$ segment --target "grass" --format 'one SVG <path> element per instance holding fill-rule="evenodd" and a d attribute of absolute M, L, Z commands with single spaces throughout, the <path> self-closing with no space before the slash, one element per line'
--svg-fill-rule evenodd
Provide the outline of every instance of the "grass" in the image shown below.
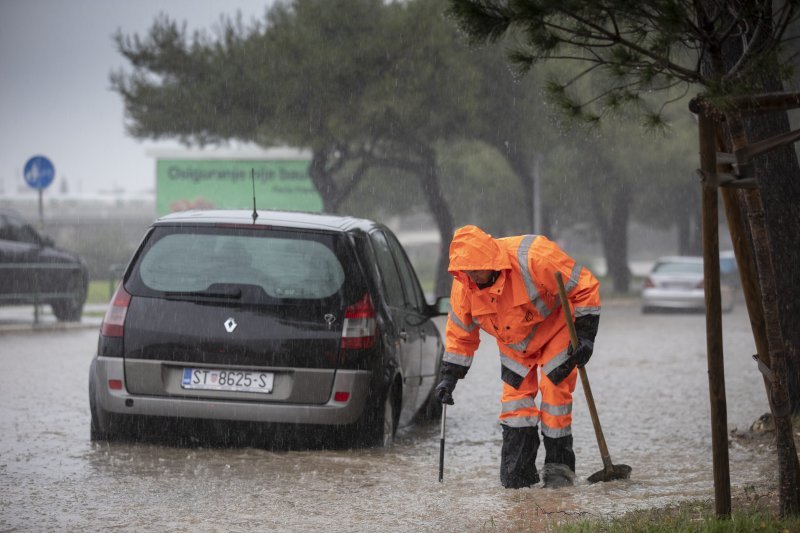
<path fill-rule="evenodd" d="M 713 502 L 690 502 L 662 509 L 653 509 L 632 512 L 614 520 L 596 520 L 576 522 L 559 526 L 554 530 L 565 533 L 587 533 L 592 532 L 621 533 L 636 532 L 651 533 L 694 532 L 712 533 L 733 532 L 789 532 L 800 531 L 800 516 L 780 518 L 775 510 L 764 503 L 761 498 L 751 499 L 753 495 L 745 496 L 745 502 L 738 501 L 733 504 L 734 510 L 730 518 L 716 518 Z M 768 498 L 771 505 L 778 497 L 774 494 Z"/>
<path fill-rule="evenodd" d="M 732 516 L 728 518 L 717 518 L 713 500 L 685 502 L 668 507 L 635 511 L 613 519 L 575 521 L 554 527 L 553 530 L 565 533 L 586 533 L 591 532 L 620 533 L 637 532 L 648 533 L 687 532 L 696 533 L 793 532 L 800 531 L 800 513 L 793 516 L 781 517 L 779 513 L 780 498 L 777 489 L 772 482 L 766 480 L 756 485 L 751 485 L 733 491 L 731 500 Z M 733 436 L 744 446 L 758 446 L 773 442 L 775 431 L 768 429 L 750 431 Z M 792 416 L 793 427 L 800 427 L 800 417 Z M 800 447 L 800 437 L 795 436 L 795 445 Z"/>
<path fill-rule="evenodd" d="M 107 280 L 91 280 L 89 285 L 86 303 L 89 304 L 104 304 L 108 303 L 112 295 L 112 290 L 117 287 Z"/>

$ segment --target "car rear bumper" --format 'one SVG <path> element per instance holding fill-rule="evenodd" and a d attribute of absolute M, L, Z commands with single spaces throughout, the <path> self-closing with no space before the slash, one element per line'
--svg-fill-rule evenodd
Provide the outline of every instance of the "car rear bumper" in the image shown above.
<path fill-rule="evenodd" d="M 360 370 L 336 370 L 330 397 L 326 403 L 320 404 L 281 403 L 273 401 L 251 401 L 185 397 L 181 396 L 153 396 L 130 394 L 124 386 L 124 360 L 120 358 L 98 357 L 92 363 L 90 379 L 94 380 L 96 406 L 106 412 L 122 415 L 186 418 L 272 423 L 335 425 L 350 424 L 358 420 L 364 409 L 371 378 L 371 372 Z M 350 395 L 345 402 L 333 401 L 334 392 L 346 392 Z M 121 380 L 123 385 L 121 390 L 111 390 L 108 385 L 109 380 Z"/>
<path fill-rule="evenodd" d="M 705 298 L 703 289 L 685 290 L 680 291 L 676 290 L 653 289 L 645 289 L 642 294 L 642 307 L 665 308 L 704 309 L 705 305 Z"/>
<path fill-rule="evenodd" d="M 703 289 L 681 290 L 669 290 L 653 288 L 643 290 L 642 295 L 642 308 L 646 309 L 651 308 L 705 310 L 705 294 Z M 733 308 L 734 298 L 734 292 L 732 288 L 723 284 L 720 288 L 721 302 L 722 309 L 727 311 Z"/>

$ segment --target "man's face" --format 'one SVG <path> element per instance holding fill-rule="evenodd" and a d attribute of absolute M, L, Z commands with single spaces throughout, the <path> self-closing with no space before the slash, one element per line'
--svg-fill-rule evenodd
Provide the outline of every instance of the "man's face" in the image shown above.
<path fill-rule="evenodd" d="M 468 270 L 464 272 L 470 279 L 473 282 L 478 285 L 487 283 L 490 279 L 493 272 L 492 270 Z"/>

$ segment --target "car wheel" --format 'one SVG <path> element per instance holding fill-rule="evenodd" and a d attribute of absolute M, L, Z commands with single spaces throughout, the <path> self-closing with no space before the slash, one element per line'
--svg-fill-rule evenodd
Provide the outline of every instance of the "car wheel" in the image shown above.
<path fill-rule="evenodd" d="M 442 414 L 443 408 L 442 404 L 435 395 L 435 390 L 431 390 L 425 403 L 417 414 L 417 418 L 422 421 L 432 421 L 439 420 Z"/>
<path fill-rule="evenodd" d="M 395 417 L 393 395 L 389 394 L 384 402 L 383 411 L 383 421 L 380 445 L 384 447 L 392 446 L 392 445 L 396 429 L 395 424 Z"/>
<path fill-rule="evenodd" d="M 51 303 L 54 315 L 60 321 L 65 321 L 72 322 L 80 320 L 86 296 L 86 283 L 81 277 L 73 277 L 67 287 L 65 292 L 69 292 L 74 293 L 72 297 L 55 301 Z"/>
<path fill-rule="evenodd" d="M 97 405 L 96 398 L 96 392 L 94 382 L 94 369 L 93 364 L 90 371 L 89 386 L 89 402 L 91 419 L 90 424 L 90 440 L 95 442 L 100 441 L 110 441 L 125 438 L 128 434 L 128 425 L 126 420 L 122 417 L 106 411 Z"/>
<path fill-rule="evenodd" d="M 101 418 L 97 414 L 95 406 L 91 405 L 91 410 L 90 437 L 90 440 L 94 442 L 101 441 L 105 441 L 109 440 L 108 433 L 101 428 L 105 425 L 101 422 Z"/>
<path fill-rule="evenodd" d="M 365 411 L 356 429 L 358 443 L 365 446 L 375 446 L 384 447 L 392 444 L 396 430 L 397 413 L 395 387 L 386 392 L 386 394 L 380 402 L 376 402 L 373 406 Z"/>
<path fill-rule="evenodd" d="M 91 422 L 90 425 L 90 440 L 95 442 L 100 441 L 109 441 L 124 440 L 132 438 L 130 427 L 127 421 L 123 417 L 105 411 L 96 405 L 94 401 L 90 399 Z"/>
<path fill-rule="evenodd" d="M 90 427 L 90 441 L 104 441 L 109 440 L 108 425 L 108 414 L 96 406 L 94 379 L 90 375 L 89 386 L 89 401 L 91 418 Z"/>

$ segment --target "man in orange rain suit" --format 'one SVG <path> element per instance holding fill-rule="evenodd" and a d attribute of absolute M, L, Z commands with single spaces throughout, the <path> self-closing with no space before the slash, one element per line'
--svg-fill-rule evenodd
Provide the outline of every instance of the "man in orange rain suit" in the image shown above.
<path fill-rule="evenodd" d="M 451 295 L 451 308 L 446 327 L 446 346 L 436 395 L 440 401 L 452 405 L 455 383 L 466 376 L 479 343 L 479 328 L 496 338 L 500 353 L 502 389 L 500 423 L 503 429 L 500 476 L 501 482 L 505 488 L 527 487 L 540 481 L 535 462 L 539 443 L 538 426 L 540 422 L 545 449 L 543 475 L 545 487 L 571 485 L 574 479 L 575 457 L 572 447 L 572 398 L 577 376 L 576 366 L 586 365 L 592 353 L 600 314 L 599 282 L 588 269 L 578 264 L 553 242 L 543 236 L 529 235 L 494 239 L 478 227 L 470 225 L 456 230 L 449 249 L 449 271 L 454 277 Z M 578 349 L 572 349 L 555 277 L 556 271 L 562 274 L 579 340 Z M 534 401 L 541 391 L 540 405 Z"/>

